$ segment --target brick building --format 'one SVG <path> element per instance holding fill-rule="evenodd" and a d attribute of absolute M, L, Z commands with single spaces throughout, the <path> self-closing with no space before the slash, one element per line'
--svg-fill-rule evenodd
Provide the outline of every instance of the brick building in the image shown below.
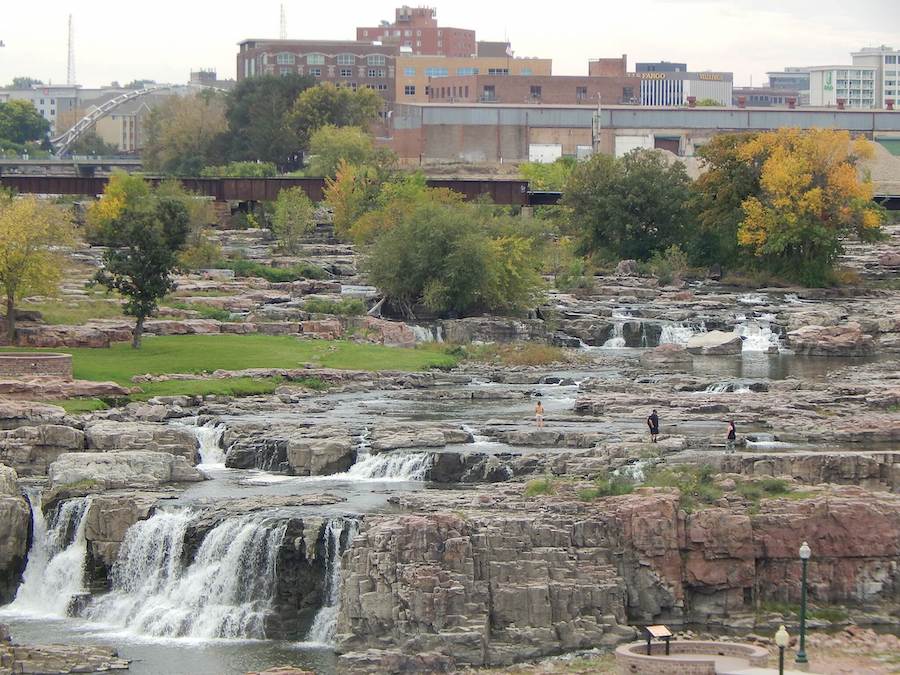
<path fill-rule="evenodd" d="M 627 55 L 623 54 L 621 58 L 602 58 L 590 60 L 588 66 L 588 75 L 592 77 L 623 77 L 627 71 Z"/>
<path fill-rule="evenodd" d="M 468 57 L 478 54 L 474 30 L 438 26 L 436 18 L 436 9 L 428 7 L 415 7 L 403 6 L 395 10 L 395 21 L 391 23 L 384 21 L 377 27 L 357 27 L 356 32 L 357 41 L 367 42 L 378 41 L 385 45 L 408 48 L 412 54 L 431 55 L 441 55 L 451 57 Z"/>
<path fill-rule="evenodd" d="M 524 78 L 547 76 L 552 74 L 552 59 L 497 57 L 459 57 L 418 55 L 399 53 L 397 60 L 396 95 L 395 100 L 399 102 L 429 102 L 432 91 L 440 87 L 446 88 L 447 79 L 486 75 L 520 81 Z"/>
<path fill-rule="evenodd" d="M 598 101 L 607 104 L 631 103 L 638 93 L 634 80 L 626 77 L 549 76 L 513 77 L 480 75 L 449 77 L 431 82 L 428 101 L 443 103 L 490 103 L 519 104 L 526 103 L 555 105 L 560 104 L 597 105 Z"/>
<path fill-rule="evenodd" d="M 377 91 L 389 102 L 394 101 L 396 65 L 398 50 L 396 46 L 374 44 L 370 42 L 311 40 L 268 40 L 248 39 L 239 43 L 239 51 L 237 55 L 237 81 L 257 75 L 282 75 L 293 74 L 314 76 L 317 80 L 355 89 L 365 87 Z"/>

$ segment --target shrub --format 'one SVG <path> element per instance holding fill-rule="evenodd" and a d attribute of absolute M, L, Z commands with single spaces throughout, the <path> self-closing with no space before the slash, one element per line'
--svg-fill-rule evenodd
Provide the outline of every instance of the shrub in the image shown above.
<path fill-rule="evenodd" d="M 199 174 L 204 177 L 251 177 L 260 178 L 273 177 L 277 175 L 277 168 L 275 164 L 271 162 L 240 161 L 228 163 L 224 165 L 204 167 Z"/>
<path fill-rule="evenodd" d="M 565 361 L 565 352 L 560 348 L 538 343 L 527 342 L 506 344 L 488 343 L 477 345 L 467 345 L 459 348 L 466 357 L 472 360 L 511 366 L 531 366 L 546 365 Z"/>
<path fill-rule="evenodd" d="M 220 261 L 219 268 L 232 269 L 237 277 L 259 277 L 274 283 L 290 282 L 305 279 L 323 279 L 329 276 L 325 270 L 310 263 L 300 263 L 288 268 L 276 268 L 267 266 L 257 262 L 243 259 Z"/>
<path fill-rule="evenodd" d="M 672 245 L 663 252 L 657 252 L 653 254 L 649 263 L 649 269 L 658 280 L 661 285 L 668 285 L 675 281 L 680 281 L 682 277 L 688 269 L 688 260 L 686 255 L 678 245 Z"/>
<path fill-rule="evenodd" d="M 540 479 L 534 479 L 527 482 L 525 487 L 524 494 L 527 497 L 533 497 L 541 495 L 553 495 L 556 491 L 556 487 L 553 481 L 548 476 Z"/>
<path fill-rule="evenodd" d="M 713 482 L 714 472 L 711 466 L 705 465 L 700 467 L 690 466 L 679 466 L 672 468 L 655 467 L 648 472 L 643 485 L 655 487 L 670 487 L 678 489 L 680 496 L 680 504 L 685 511 L 690 512 L 704 504 L 710 504 L 722 497 L 722 491 Z"/>
<path fill-rule="evenodd" d="M 295 253 L 299 251 L 302 236 L 315 229 L 315 207 L 302 188 L 297 187 L 281 190 L 274 204 L 274 213 L 272 217 L 272 230 L 276 237 L 281 248 L 288 253 Z"/>
<path fill-rule="evenodd" d="M 579 498 L 585 501 L 589 501 L 600 497 L 617 496 L 628 494 L 634 491 L 635 485 L 633 480 L 626 476 L 613 475 L 611 474 L 605 478 L 595 480 L 595 487 L 581 490 L 578 494 Z"/>
<path fill-rule="evenodd" d="M 202 231 L 198 231 L 189 236 L 187 247 L 179 255 L 179 264 L 183 267 L 190 270 L 207 269 L 215 266 L 222 256 L 222 249 L 218 242 L 211 239 Z"/>

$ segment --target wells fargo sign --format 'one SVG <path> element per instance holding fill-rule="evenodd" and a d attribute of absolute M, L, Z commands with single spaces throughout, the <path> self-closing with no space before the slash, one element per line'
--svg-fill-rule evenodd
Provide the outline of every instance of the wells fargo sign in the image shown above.
<path fill-rule="evenodd" d="M 626 73 L 626 77 L 647 80 L 675 80 L 696 79 L 708 81 L 724 81 L 723 73 L 692 73 L 694 74 L 679 72 L 636 72 L 634 73 Z"/>

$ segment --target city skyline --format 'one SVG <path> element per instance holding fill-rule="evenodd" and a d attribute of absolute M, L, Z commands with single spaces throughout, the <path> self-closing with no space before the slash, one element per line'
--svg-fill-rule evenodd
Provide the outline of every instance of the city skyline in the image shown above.
<path fill-rule="evenodd" d="M 753 8 L 737 7 L 730 0 L 637 0 L 625 6 L 584 6 L 576 2 L 557 2 L 549 14 L 544 4 L 520 2 L 516 12 L 463 0 L 452 3 L 416 3 L 434 5 L 440 25 L 475 29 L 478 40 L 510 40 L 516 55 L 552 58 L 555 75 L 586 75 L 588 59 L 628 55 L 629 69 L 638 61 L 683 61 L 693 70 L 733 71 L 735 86 L 764 85 L 766 72 L 793 65 L 850 63 L 850 52 L 866 46 L 900 44 L 900 35 L 884 28 L 900 24 L 900 5 L 889 0 L 860 0 L 851 7 L 837 1 L 761 0 Z M 38 5 L 16 5 L 5 8 L 0 38 L 6 45 L 0 50 L 0 84 L 7 84 L 16 76 L 30 76 L 55 84 L 65 84 L 67 64 L 67 17 L 74 14 L 77 82 L 87 87 L 145 78 L 174 83 L 186 81 L 190 69 L 215 68 L 221 78 L 234 78 L 237 43 L 244 38 L 278 38 L 280 4 L 285 6 L 289 39 L 354 39 L 356 27 L 392 18 L 399 1 L 343 2 L 340 12 L 306 14 L 298 1 L 261 0 L 251 14 L 238 2 L 176 4 L 170 0 L 158 0 L 155 15 L 126 17 L 142 28 L 120 30 L 116 21 L 122 5 L 104 0 L 87 3 L 52 0 Z"/>

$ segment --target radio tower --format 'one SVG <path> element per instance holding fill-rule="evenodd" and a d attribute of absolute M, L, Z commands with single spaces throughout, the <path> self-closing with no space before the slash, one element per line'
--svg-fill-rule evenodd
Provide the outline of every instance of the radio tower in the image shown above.
<path fill-rule="evenodd" d="M 284 4 L 280 4 L 280 40 L 287 40 L 287 26 L 286 15 L 285 11 Z"/>
<path fill-rule="evenodd" d="M 76 84 L 75 69 L 74 35 L 72 16 L 71 13 L 68 17 L 68 52 L 67 75 L 67 83 L 70 87 Z"/>

